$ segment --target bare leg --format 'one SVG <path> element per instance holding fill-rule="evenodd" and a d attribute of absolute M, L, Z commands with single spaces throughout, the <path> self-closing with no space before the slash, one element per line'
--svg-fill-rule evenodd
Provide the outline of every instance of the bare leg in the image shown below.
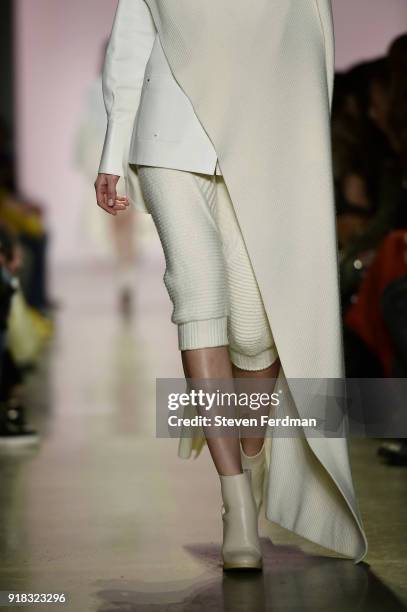
<path fill-rule="evenodd" d="M 195 379 L 230 379 L 230 389 L 234 391 L 233 384 L 233 373 L 227 346 L 222 346 L 181 351 L 183 365 L 186 378 Z M 208 447 L 218 473 L 225 476 L 238 474 L 242 473 L 239 438 L 237 428 L 230 437 L 220 437 L 206 436 Z M 203 414 L 204 410 L 198 408 L 198 413 Z"/>
<path fill-rule="evenodd" d="M 238 379 L 253 379 L 253 384 L 247 385 L 247 381 L 242 386 L 246 392 L 256 392 L 256 380 L 270 379 L 269 384 L 262 384 L 261 389 L 262 392 L 272 393 L 275 385 L 275 380 L 278 374 L 280 366 L 280 362 L 277 357 L 276 361 L 267 368 L 262 370 L 252 371 L 243 370 L 232 364 L 233 375 L 235 382 L 236 392 L 239 392 L 239 386 Z M 243 450 L 246 455 L 251 456 L 256 455 L 261 449 L 263 445 L 266 426 L 264 426 L 263 435 L 258 437 L 242 437 L 241 440 Z M 268 414 L 269 407 L 262 407 L 257 412 L 258 415 L 264 414 Z"/>

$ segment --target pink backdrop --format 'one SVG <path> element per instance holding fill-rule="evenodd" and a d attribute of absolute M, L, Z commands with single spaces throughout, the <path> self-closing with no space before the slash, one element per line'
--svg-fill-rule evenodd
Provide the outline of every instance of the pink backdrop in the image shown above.
<path fill-rule="evenodd" d="M 52 259 L 59 261 L 83 256 L 86 251 L 86 241 L 79 238 L 80 208 L 83 203 L 83 176 L 73 167 L 74 145 L 87 88 L 97 75 L 101 59 L 101 48 L 110 31 L 117 0 L 16 0 L 16 82 L 18 106 L 17 119 L 18 173 L 20 186 L 23 191 L 43 202 L 48 212 L 48 223 L 52 237 Z"/>
<path fill-rule="evenodd" d="M 332 0 L 334 12 L 337 68 L 344 68 L 357 61 L 371 58 L 386 52 L 389 42 L 399 34 L 407 31 L 407 0 Z"/>
<path fill-rule="evenodd" d="M 73 144 L 86 88 L 96 75 L 103 41 L 109 33 L 117 0 L 16 0 L 16 69 L 19 181 L 22 190 L 41 201 L 47 209 L 49 227 L 53 237 L 52 252 L 54 261 L 64 261 L 83 256 L 87 249 L 86 244 L 78 236 L 83 179 L 72 166 Z M 394 36 L 407 29 L 407 0 L 333 0 L 335 20 L 338 69 L 357 61 L 383 53 Z"/>

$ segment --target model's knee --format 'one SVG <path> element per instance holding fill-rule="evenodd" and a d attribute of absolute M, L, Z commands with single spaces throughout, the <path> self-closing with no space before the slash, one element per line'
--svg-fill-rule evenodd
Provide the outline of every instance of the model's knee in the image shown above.
<path fill-rule="evenodd" d="M 229 332 L 231 346 L 235 351 L 247 356 L 255 356 L 274 346 L 274 340 L 268 325 L 262 322 L 259 324 L 254 323 L 235 325 L 231 326 Z"/>
<path fill-rule="evenodd" d="M 228 315 L 228 297 L 224 273 L 222 269 L 213 268 L 201 271 L 198 276 L 185 274 L 184 275 L 167 267 L 163 279 L 170 298 L 173 304 L 173 314 L 172 318 L 173 322 L 178 323 L 206 319 L 214 319 Z"/>

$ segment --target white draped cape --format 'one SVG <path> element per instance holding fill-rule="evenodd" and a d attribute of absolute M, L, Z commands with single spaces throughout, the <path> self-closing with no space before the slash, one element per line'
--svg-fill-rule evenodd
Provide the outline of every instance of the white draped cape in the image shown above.
<path fill-rule="evenodd" d="M 278 415 L 312 417 L 313 401 L 307 402 L 290 379 L 309 379 L 309 390 L 317 396 L 316 379 L 342 379 L 344 375 L 330 135 L 330 113 L 334 68 L 334 48 L 332 14 L 329 0 L 147 0 L 174 77 L 189 98 L 200 121 L 214 145 L 257 279 L 282 365 L 276 386 L 284 392 Z M 274 436 L 268 445 L 269 463 L 266 509 L 267 518 L 300 535 L 359 562 L 367 553 L 367 543 L 353 486 L 346 437 L 310 437 L 300 428 L 301 435 L 290 437 Z M 191 441 L 183 439 L 180 445 L 180 456 Z"/>

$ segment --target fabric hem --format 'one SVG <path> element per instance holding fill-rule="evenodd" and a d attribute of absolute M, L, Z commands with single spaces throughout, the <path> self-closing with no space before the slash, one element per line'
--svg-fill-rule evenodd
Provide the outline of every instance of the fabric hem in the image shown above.
<path fill-rule="evenodd" d="M 255 371 L 265 369 L 271 366 L 275 362 L 278 357 L 278 353 L 274 348 L 270 348 L 256 355 L 252 356 L 242 354 L 231 348 L 229 348 L 230 357 L 233 364 L 241 369 L 248 371 Z"/>
<path fill-rule="evenodd" d="M 205 348 L 228 345 L 229 343 L 227 332 L 227 316 L 211 319 L 190 321 L 178 324 L 178 334 L 179 350 L 188 350 L 200 348 Z"/>

